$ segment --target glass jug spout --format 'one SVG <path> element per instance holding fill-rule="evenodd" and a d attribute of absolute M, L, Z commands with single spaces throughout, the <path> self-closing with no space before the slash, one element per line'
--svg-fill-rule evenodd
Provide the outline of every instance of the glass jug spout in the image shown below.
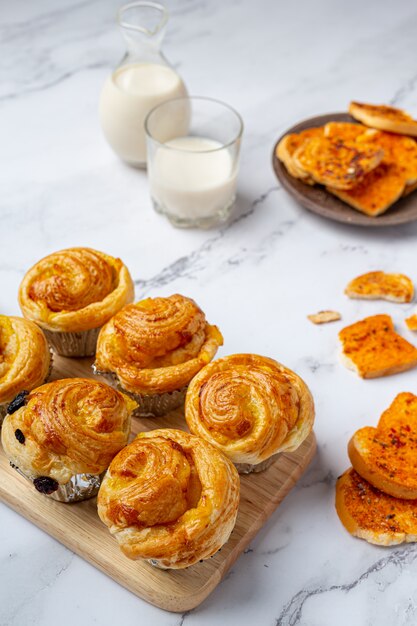
<path fill-rule="evenodd" d="M 120 8 L 118 12 L 117 18 L 120 29 L 127 46 L 127 52 L 122 63 L 131 63 L 136 61 L 166 63 L 160 49 L 165 34 L 169 16 L 167 9 L 161 4 L 156 2 L 139 0 L 125 5 Z"/>

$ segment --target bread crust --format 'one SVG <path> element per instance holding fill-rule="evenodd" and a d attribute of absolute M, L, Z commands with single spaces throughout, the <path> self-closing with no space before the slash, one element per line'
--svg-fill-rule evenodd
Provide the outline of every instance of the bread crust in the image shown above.
<path fill-rule="evenodd" d="M 370 543 L 382 546 L 389 546 L 417 541 L 417 500 L 402 500 L 385 494 L 374 487 L 360 476 L 353 468 L 350 468 L 339 477 L 336 484 L 336 497 L 335 502 L 336 510 L 340 520 L 349 533 Z"/>
<path fill-rule="evenodd" d="M 285 135 L 278 144 L 276 151 L 276 156 L 285 166 L 289 174 L 295 178 L 300 179 L 307 184 L 314 185 L 315 181 L 307 174 L 302 169 L 298 168 L 293 158 L 295 151 L 306 141 L 314 137 L 322 136 L 323 132 L 323 127 L 313 127 L 300 132 L 301 133 L 293 133 Z"/>
<path fill-rule="evenodd" d="M 19 289 L 19 303 L 24 317 L 33 321 L 41 327 L 50 331 L 71 332 L 81 332 L 100 327 L 125 305 L 134 299 L 134 286 L 128 270 L 121 260 L 92 249 L 78 247 L 63 250 L 47 256 L 34 265 L 25 275 Z"/>
<path fill-rule="evenodd" d="M 364 319 L 340 330 L 339 337 L 342 347 L 341 360 L 349 369 L 353 369 L 361 378 L 373 378 L 391 375 L 417 367 L 417 349 L 402 337 L 395 332 L 392 318 L 387 315 L 376 315 Z"/>
<path fill-rule="evenodd" d="M 414 287 L 410 278 L 403 274 L 386 273 L 382 271 L 374 271 L 360 275 L 349 282 L 345 290 L 345 294 L 354 299 L 380 299 L 400 303 L 412 302 L 414 295 Z"/>
<path fill-rule="evenodd" d="M 411 115 L 400 109 L 391 106 L 383 105 L 374 105 L 352 101 L 349 106 L 349 112 L 353 117 L 367 126 L 378 129 L 394 133 L 405 135 L 417 136 L 417 121 L 413 119 Z"/>
<path fill-rule="evenodd" d="M 98 497 L 98 513 L 100 518 L 117 540 L 123 553 L 131 559 L 148 559 L 162 568 L 182 569 L 215 554 L 229 538 L 235 524 L 239 501 L 239 477 L 233 464 L 217 449 L 209 443 L 184 431 L 169 429 L 161 429 L 139 434 L 137 438 L 117 455 L 112 462 L 101 485 Z"/>
<path fill-rule="evenodd" d="M 299 376 L 273 359 L 253 354 L 234 354 L 212 362 L 200 371 L 190 384 L 186 395 L 185 418 L 191 432 L 209 441 L 236 463 L 256 465 L 282 451 L 293 451 L 302 443 L 311 432 L 314 420 L 314 404 L 312 396 L 307 386 Z"/>

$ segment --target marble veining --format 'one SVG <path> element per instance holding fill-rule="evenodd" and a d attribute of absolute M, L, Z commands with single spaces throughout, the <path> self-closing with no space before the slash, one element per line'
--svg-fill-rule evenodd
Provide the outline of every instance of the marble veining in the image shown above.
<path fill-rule="evenodd" d="M 337 334 L 342 326 L 375 313 L 389 313 L 402 335 L 417 344 L 417 336 L 406 329 L 403 321 L 417 306 L 347 300 L 342 291 L 351 277 L 372 269 L 406 272 L 417 282 L 415 255 L 417 224 L 385 229 L 360 229 L 329 222 L 303 211 L 277 183 L 270 165 L 274 140 L 299 120 L 328 112 L 345 110 L 350 99 L 392 103 L 417 113 L 417 77 L 415 65 L 416 4 L 411 0 L 401 2 L 305 0 L 284 3 L 271 0 L 165 0 L 171 15 L 164 53 L 182 75 L 191 93 L 224 99 L 241 112 L 245 126 L 236 210 L 230 222 L 217 230 L 178 231 L 152 210 L 145 173 L 126 167 L 115 158 L 102 137 L 97 116 L 98 96 L 105 78 L 125 52 L 115 25 L 115 14 L 120 0 L 23 0 L 0 4 L 0 123 L 1 185 L 0 312 L 18 315 L 17 287 L 26 269 L 42 255 L 72 245 L 89 245 L 121 257 L 132 271 L 137 297 L 183 293 L 197 299 L 211 322 L 219 325 L 226 339 L 220 355 L 236 352 L 258 352 L 278 359 L 304 376 L 316 397 L 318 453 L 310 468 L 209 598 L 198 609 L 179 615 L 166 613 L 144 603 L 6 507 L 0 504 L 0 626 L 56 626 L 92 626 L 135 625 L 185 626 L 296 626 L 416 626 L 417 549 L 412 545 L 383 549 L 351 538 L 338 521 L 334 508 L 334 480 L 348 466 L 346 443 L 357 427 L 373 424 L 399 391 L 416 390 L 416 371 L 373 381 L 362 381 L 339 363 Z M 326 308 L 340 311 L 343 320 L 318 328 L 305 317 Z"/>

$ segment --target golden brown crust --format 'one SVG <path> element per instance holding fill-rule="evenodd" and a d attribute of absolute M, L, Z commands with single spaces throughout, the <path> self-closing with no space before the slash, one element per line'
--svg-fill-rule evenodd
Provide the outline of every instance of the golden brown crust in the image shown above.
<path fill-rule="evenodd" d="M 367 427 L 358 430 L 351 439 L 348 446 L 349 457 L 356 472 L 375 487 L 388 494 L 398 498 L 417 499 L 417 396 L 411 393 L 400 393 L 395 399 L 391 405 L 381 416 L 377 428 Z"/>
<path fill-rule="evenodd" d="M 351 467 L 338 479 L 336 486 L 336 510 L 341 521 L 350 534 L 374 544 L 386 546 L 417 541 L 417 500 L 402 500 L 385 494 L 374 487 L 356 473 Z"/>
<path fill-rule="evenodd" d="M 367 127 L 357 123 L 339 122 L 328 122 L 324 127 L 324 135 L 330 138 L 342 140 L 344 141 L 349 140 L 355 140 L 364 133 L 367 129 Z"/>
<path fill-rule="evenodd" d="M 103 383 L 89 379 L 73 378 L 58 380 L 44 385 L 34 390 L 28 395 L 25 405 L 5 418 L 2 429 L 2 442 L 4 450 L 10 461 L 30 477 L 49 476 L 64 485 L 73 475 L 81 473 L 100 474 L 105 470 L 116 453 L 127 444 L 130 428 L 130 416 L 137 403 Z M 24 438 L 23 444 L 16 436 L 16 430 L 20 430 Z"/>
<path fill-rule="evenodd" d="M 97 346 L 95 367 L 100 371 L 114 373 L 122 387 L 130 392 L 147 394 L 171 392 L 184 387 L 198 371 L 212 359 L 223 340 L 220 331 L 207 323 L 204 314 L 194 301 L 181 295 L 176 294 L 166 298 L 150 298 L 125 307 L 106 324 L 100 332 Z"/>
<path fill-rule="evenodd" d="M 386 131 L 406 135 L 417 136 L 417 120 L 415 120 L 406 112 L 400 109 L 391 106 L 383 105 L 375 105 L 356 102 L 352 101 L 349 106 L 349 113 L 355 118 L 367 126 Z"/>
<path fill-rule="evenodd" d="M 118 541 L 123 552 L 131 559 L 152 559 L 161 567 L 178 569 L 187 567 L 216 553 L 228 539 L 235 523 L 239 501 L 239 480 L 237 472 L 232 463 L 215 448 L 205 441 L 180 430 L 162 429 L 142 433 L 114 458 L 102 483 L 98 498 L 98 514 Z"/>
<path fill-rule="evenodd" d="M 298 375 L 272 359 L 252 354 L 235 354 L 212 362 L 204 368 L 199 373 L 191 382 L 187 391 L 185 415 L 190 432 L 204 438 L 217 447 L 235 463 L 248 463 L 256 465 L 280 451 L 293 451 L 304 441 L 311 431 L 314 419 L 314 403 L 309 389 Z"/>
<path fill-rule="evenodd" d="M 372 271 L 359 276 L 350 281 L 345 290 L 345 294 L 354 299 L 380 299 L 402 303 L 411 302 L 414 296 L 414 287 L 412 281 L 406 275 L 386 273 L 382 271 Z"/>
<path fill-rule="evenodd" d="M 294 153 L 293 158 L 295 165 L 309 175 L 318 183 L 340 190 L 348 190 L 357 185 L 364 177 L 368 173 L 376 168 L 381 162 L 384 155 L 384 151 L 375 145 L 369 145 L 364 142 L 360 143 L 356 141 L 323 136 L 313 138 L 303 143 Z"/>
<path fill-rule="evenodd" d="M 391 317 L 387 315 L 376 315 L 364 319 L 341 330 L 339 336 L 342 346 L 342 352 L 341 357 L 343 362 L 349 369 L 353 369 L 358 375 L 364 378 L 374 378 L 402 372 L 417 366 L 417 349 L 407 341 L 395 332 Z"/>
<path fill-rule="evenodd" d="M 276 151 L 276 156 L 285 166 L 289 174 L 294 177 L 303 180 L 306 184 L 314 185 L 315 181 L 295 164 L 293 157 L 296 150 L 307 140 L 313 137 L 323 136 L 323 127 L 318 127 L 316 128 L 310 128 L 300 132 L 301 133 L 293 133 L 285 135 L 278 144 Z"/>
<path fill-rule="evenodd" d="M 27 272 L 19 288 L 19 302 L 24 316 L 32 320 L 44 328 L 53 331 L 78 332 L 100 327 L 123 306 L 133 300 L 134 286 L 128 270 L 121 260 L 88 248 L 71 248 L 51 254 L 39 261 Z"/>
<path fill-rule="evenodd" d="M 330 310 L 325 310 L 317 312 L 319 313 L 307 315 L 307 318 L 313 323 L 317 325 L 328 323 L 330 322 L 337 321 L 341 319 L 341 314 L 338 312 Z"/>
<path fill-rule="evenodd" d="M 51 363 L 51 356 L 48 344 L 43 333 L 34 323 L 19 317 L 0 315 L 0 403 L 10 402 L 20 391 L 25 390 L 29 391 L 44 383 L 47 379 Z"/>

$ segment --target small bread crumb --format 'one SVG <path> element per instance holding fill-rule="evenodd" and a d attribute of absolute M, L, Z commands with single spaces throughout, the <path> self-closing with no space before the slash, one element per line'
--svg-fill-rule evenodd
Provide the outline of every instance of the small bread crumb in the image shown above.
<path fill-rule="evenodd" d="M 322 324 L 340 320 L 341 318 L 341 314 L 335 311 L 327 310 L 322 311 L 317 312 L 319 313 L 308 315 L 307 317 L 312 323 L 317 324 Z"/>
<path fill-rule="evenodd" d="M 417 314 L 414 314 L 405 320 L 407 326 L 409 330 L 413 331 L 417 331 Z"/>

